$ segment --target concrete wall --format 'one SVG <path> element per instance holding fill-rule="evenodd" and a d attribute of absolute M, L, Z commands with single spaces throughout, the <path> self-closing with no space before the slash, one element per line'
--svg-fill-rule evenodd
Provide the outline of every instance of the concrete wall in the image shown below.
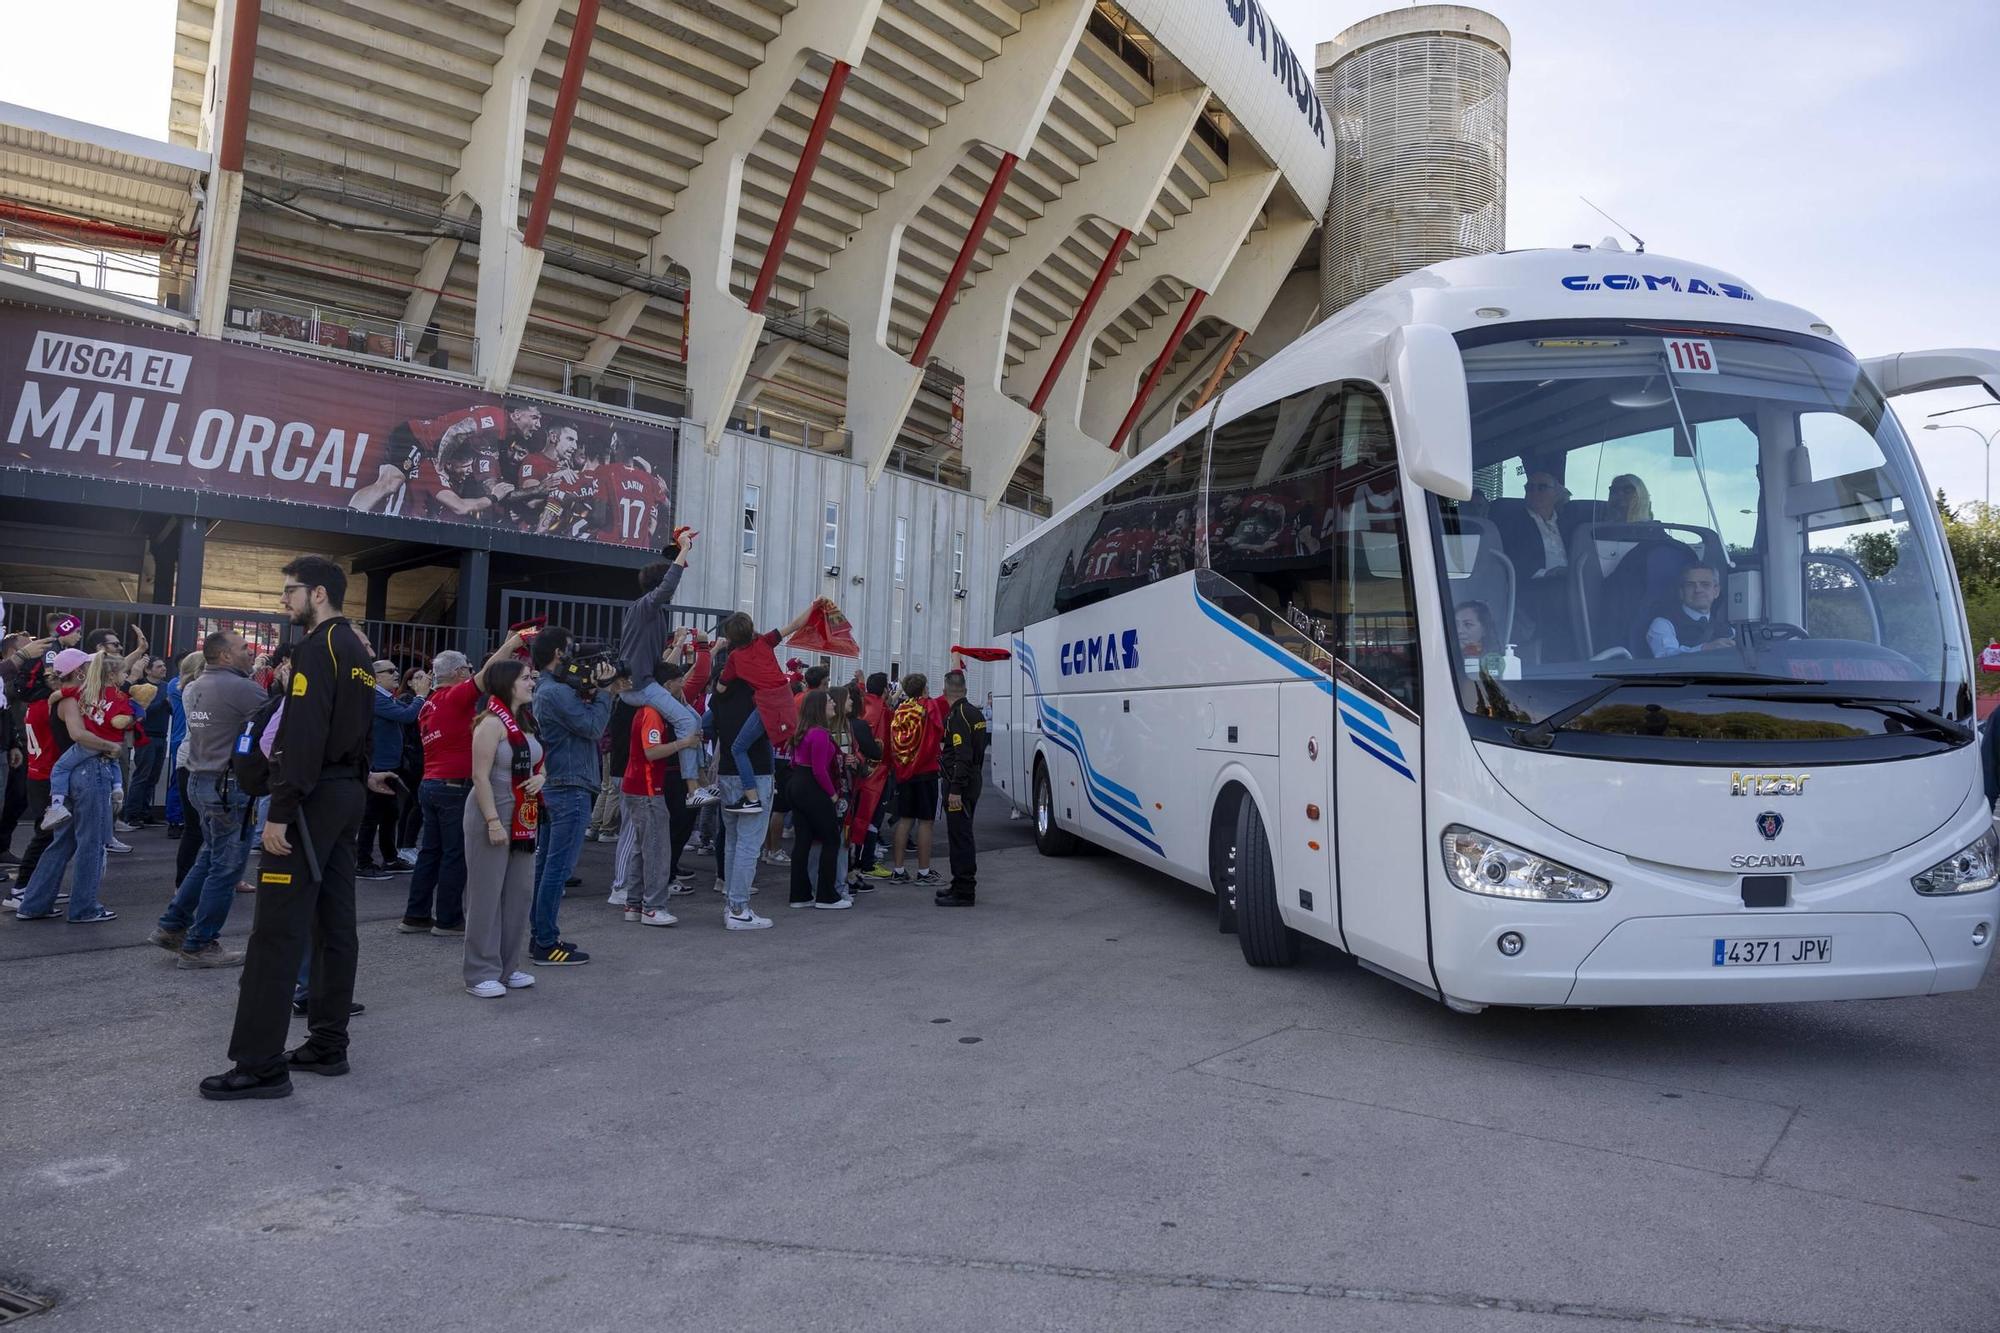
<path fill-rule="evenodd" d="M 985 644 L 991 640 L 993 585 L 1001 552 L 1039 522 L 1031 513 L 1003 505 L 988 516 L 976 497 L 900 474 L 886 472 L 871 490 L 864 464 L 729 432 L 714 455 L 700 447 L 698 432 L 685 433 L 675 498 L 676 523 L 690 524 L 702 533 L 696 556 L 678 599 L 685 604 L 746 609 L 761 629 L 781 626 L 818 595 L 834 598 L 854 623 L 866 670 L 924 671 L 935 681 L 945 668 L 951 643 Z M 761 487 L 756 555 L 742 555 L 744 485 Z M 838 578 L 825 575 L 823 511 L 828 502 L 839 503 Z M 956 533 L 965 535 L 965 598 L 952 597 L 953 541 Z M 897 519 L 904 521 L 907 545 L 903 579 L 894 577 Z M 837 678 L 855 664 L 836 661 Z M 975 668 L 972 691 L 983 691 Z"/>

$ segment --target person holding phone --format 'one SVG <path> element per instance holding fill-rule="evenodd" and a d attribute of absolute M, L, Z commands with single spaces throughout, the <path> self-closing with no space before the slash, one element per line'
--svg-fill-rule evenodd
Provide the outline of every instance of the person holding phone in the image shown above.
<path fill-rule="evenodd" d="M 480 712 L 471 737 L 472 799 L 466 804 L 462 825 L 466 863 L 463 975 L 467 993 L 477 998 L 502 998 L 508 990 L 534 986 L 536 977 L 523 969 L 534 891 L 535 838 L 516 816 L 537 798 L 544 784 L 543 753 L 531 708 L 536 678 L 527 663 L 511 659 L 488 667 L 481 678 Z"/>

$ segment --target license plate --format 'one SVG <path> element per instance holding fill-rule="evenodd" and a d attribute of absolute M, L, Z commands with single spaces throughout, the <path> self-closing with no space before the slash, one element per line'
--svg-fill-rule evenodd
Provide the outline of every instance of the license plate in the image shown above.
<path fill-rule="evenodd" d="M 1804 938 L 1786 937 L 1782 938 L 1718 939 L 1714 940 L 1713 965 L 1718 967 L 1817 964 L 1825 964 L 1831 961 L 1831 937 Z"/>

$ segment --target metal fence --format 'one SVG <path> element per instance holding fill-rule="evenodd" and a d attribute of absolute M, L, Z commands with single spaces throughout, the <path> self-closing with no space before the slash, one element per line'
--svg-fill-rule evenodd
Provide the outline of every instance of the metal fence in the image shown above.
<path fill-rule="evenodd" d="M 126 652 L 138 645 L 133 626 L 144 633 L 151 652 L 172 660 L 197 649 L 208 634 L 225 629 L 242 635 L 260 653 L 304 636 L 282 613 L 223 608 L 184 607 L 6 593 L 5 632 L 45 633 L 49 615 L 69 613 L 83 621 L 86 631 L 101 628 L 116 630 Z M 460 627 L 385 620 L 357 620 L 353 622 L 371 644 L 377 656 L 389 658 L 405 669 L 429 662 L 438 652 L 454 648 L 476 659 L 491 651 L 495 639 L 491 633 L 473 634 Z"/>
<path fill-rule="evenodd" d="M 502 592 L 502 625 L 512 625 L 539 619 L 552 626 L 561 626 L 586 643 L 601 643 L 615 647 L 620 640 L 630 601 L 508 590 Z M 731 613 L 726 609 L 675 605 L 668 607 L 667 618 L 670 628 L 693 627 L 712 635 L 718 620 Z"/>

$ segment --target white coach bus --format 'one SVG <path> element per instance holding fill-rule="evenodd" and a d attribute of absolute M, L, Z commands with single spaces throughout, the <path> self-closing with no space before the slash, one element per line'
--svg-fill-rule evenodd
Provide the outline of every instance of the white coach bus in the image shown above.
<path fill-rule="evenodd" d="M 1290 963 L 1306 935 L 1453 1007 L 1721 1003 L 1921 995 L 1975 987 L 1992 951 L 2000 854 L 1974 739 L 1971 647 L 1938 512 L 1884 393 L 1974 382 L 2000 395 L 2000 352 L 1919 353 L 1860 366 L 1826 324 L 1725 274 L 1609 244 L 1451 261 L 1413 274 L 1325 321 L 1007 552 L 998 574 L 995 635 L 1014 655 L 994 683 L 994 780 L 1033 821 L 1040 851 L 1061 857 L 1085 839 L 1217 894 L 1219 920 L 1253 966 Z"/>

